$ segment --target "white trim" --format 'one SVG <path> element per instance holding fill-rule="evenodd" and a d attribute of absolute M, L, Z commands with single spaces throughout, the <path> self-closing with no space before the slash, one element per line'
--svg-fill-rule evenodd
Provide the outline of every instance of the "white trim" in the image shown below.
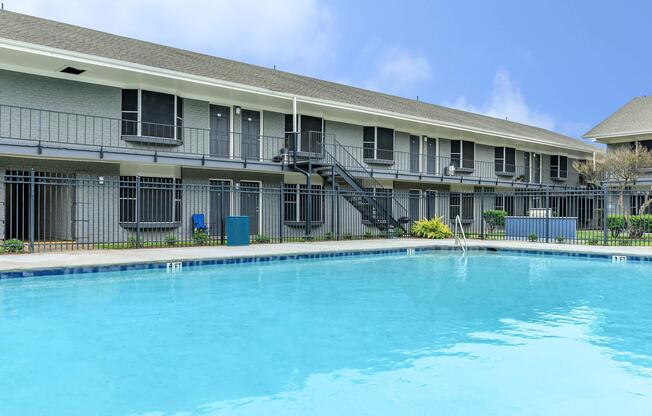
<path fill-rule="evenodd" d="M 211 181 L 219 181 L 228 182 L 230 183 L 229 196 L 229 205 L 230 213 L 233 214 L 234 212 L 234 202 L 233 198 L 234 190 L 234 180 L 232 179 L 220 178 L 210 178 L 210 176 L 208 180 L 209 186 L 209 194 L 210 192 Z M 210 202 L 209 204 L 209 211 L 210 209 Z"/>
<path fill-rule="evenodd" d="M 242 187 L 242 183 L 256 183 L 259 185 L 258 188 L 258 226 L 257 235 L 261 235 L 262 219 L 262 180 L 238 180 L 238 189 L 241 191 Z M 242 207 L 240 203 L 238 204 L 239 210 L 239 214 L 242 215 Z M 242 194 L 240 191 L 240 196 Z"/>
<path fill-rule="evenodd" d="M 0 47 L 21 52 L 95 65 L 173 79 L 229 89 L 243 92 L 254 93 L 276 98 L 291 100 L 328 107 L 354 111 L 374 115 L 384 116 L 400 120 L 415 122 L 437 127 L 442 127 L 527 142 L 574 150 L 589 154 L 590 151 L 579 146 L 563 145 L 545 140 L 479 128 L 465 126 L 455 123 L 436 121 L 423 117 L 403 115 L 398 113 L 328 100 L 319 99 L 272 91 L 267 89 L 201 76 L 122 61 L 115 59 L 102 57 L 3 38 L 0 38 Z"/>

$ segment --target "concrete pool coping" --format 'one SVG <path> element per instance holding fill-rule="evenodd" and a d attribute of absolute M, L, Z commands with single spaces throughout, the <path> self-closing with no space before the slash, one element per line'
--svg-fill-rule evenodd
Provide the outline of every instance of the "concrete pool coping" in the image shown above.
<path fill-rule="evenodd" d="M 22 274 L 28 277 L 31 273 L 70 269 L 76 272 L 93 271 L 106 267 L 154 264 L 159 267 L 169 262 L 179 262 L 216 260 L 294 257 L 340 253 L 356 253 L 360 254 L 414 248 L 419 250 L 436 249 L 457 249 L 454 239 L 438 240 L 410 239 L 390 239 L 388 240 L 360 240 L 252 245 L 240 247 L 213 246 L 209 247 L 154 248 L 136 249 L 123 249 L 25 254 L 9 254 L 0 256 L 0 277 L 17 277 Z M 511 251 L 605 257 L 616 255 L 652 260 L 652 247 L 622 247 L 577 245 L 514 241 L 469 240 L 468 245 L 469 250 L 484 250 Z"/>

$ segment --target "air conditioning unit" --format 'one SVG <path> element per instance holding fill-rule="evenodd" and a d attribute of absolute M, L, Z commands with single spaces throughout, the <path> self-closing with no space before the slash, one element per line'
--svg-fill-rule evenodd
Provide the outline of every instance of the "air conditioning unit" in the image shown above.
<path fill-rule="evenodd" d="M 553 213 L 552 208 L 533 208 L 529 210 L 529 217 L 541 218 L 552 217 L 553 217 Z"/>

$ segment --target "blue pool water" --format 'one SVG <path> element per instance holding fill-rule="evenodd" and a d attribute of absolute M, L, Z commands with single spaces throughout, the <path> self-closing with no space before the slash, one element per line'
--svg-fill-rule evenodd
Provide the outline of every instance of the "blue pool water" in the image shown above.
<path fill-rule="evenodd" d="M 391 255 L 186 268 L 179 275 L 154 270 L 0 280 L 0 415 L 427 415 L 649 415 L 652 411 L 652 263 L 613 264 L 600 259 L 473 253 L 461 260 L 459 253 L 443 252 L 412 255 Z"/>

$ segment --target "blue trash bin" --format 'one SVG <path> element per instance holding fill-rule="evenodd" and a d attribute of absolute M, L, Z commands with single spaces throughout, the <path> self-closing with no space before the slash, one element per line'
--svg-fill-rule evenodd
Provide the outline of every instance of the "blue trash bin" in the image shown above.
<path fill-rule="evenodd" d="M 249 245 L 249 216 L 228 216 L 226 222 L 226 226 L 227 246 L 245 246 Z"/>

